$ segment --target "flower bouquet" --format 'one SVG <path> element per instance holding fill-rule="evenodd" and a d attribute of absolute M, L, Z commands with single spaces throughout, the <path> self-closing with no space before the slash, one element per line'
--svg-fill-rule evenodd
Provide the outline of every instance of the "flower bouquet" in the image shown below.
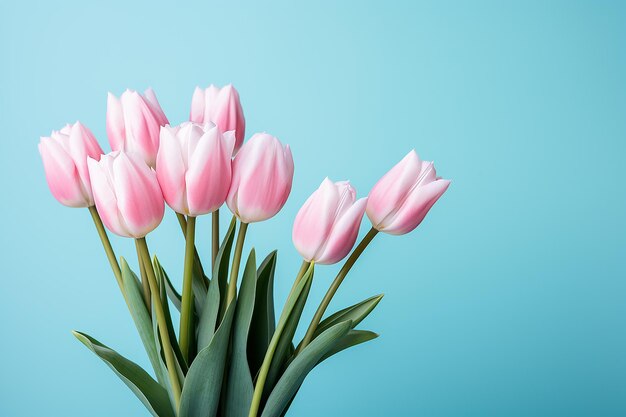
<path fill-rule="evenodd" d="M 413 150 L 379 180 L 366 198 L 357 199 L 355 190 L 348 181 L 334 182 L 326 178 L 304 203 L 294 221 L 292 239 L 303 260 L 286 301 L 276 321 L 273 293 L 276 265 L 275 250 L 259 262 L 254 249 L 243 254 L 246 231 L 251 224 L 270 219 L 280 211 L 290 194 L 294 169 L 290 148 L 268 133 L 257 133 L 244 143 L 245 122 L 238 92 L 231 86 L 196 89 L 192 98 L 190 120 L 176 126 L 170 125 L 151 88 L 143 94 L 128 90 L 118 98 L 109 93 L 105 126 L 113 152 L 105 154 L 88 128 L 78 122 L 42 138 L 39 147 L 49 187 L 54 197 L 65 206 L 88 208 L 114 275 L 146 351 L 152 369 L 150 373 L 91 336 L 75 330 L 75 337 L 107 364 L 156 417 L 271 417 L 284 416 L 308 373 L 320 363 L 339 352 L 377 337 L 376 333 L 356 328 L 380 302 L 381 294 L 327 315 L 328 305 L 356 261 L 378 233 L 405 234 L 416 228 L 439 197 L 446 191 L 450 181 L 437 177 L 432 162 L 422 161 Z M 165 203 L 176 213 L 185 241 L 181 292 L 175 286 L 157 256 L 150 254 L 146 236 L 159 225 L 164 215 Z M 348 256 L 312 317 L 302 340 L 294 340 L 317 268 L 339 262 Z M 139 270 L 133 272 L 124 257 L 117 258 L 106 231 L 135 240 Z M 195 243 L 197 217 L 210 214 L 212 219 L 212 249 L 210 257 L 198 252 Z M 219 233 L 219 212 L 225 202 L 233 215 L 228 231 Z M 365 212 L 373 226 L 354 248 Z"/>

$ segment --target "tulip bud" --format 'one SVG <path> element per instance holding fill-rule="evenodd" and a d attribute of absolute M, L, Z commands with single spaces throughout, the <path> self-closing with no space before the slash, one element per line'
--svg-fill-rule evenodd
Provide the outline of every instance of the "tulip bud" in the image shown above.
<path fill-rule="evenodd" d="M 106 127 L 111 149 L 115 151 L 122 150 L 139 154 L 149 166 L 154 167 L 159 146 L 160 127 L 166 125 L 168 121 L 152 89 L 147 89 L 143 96 L 134 90 L 126 90 L 119 99 L 112 94 L 108 93 L 106 121 Z"/>
<path fill-rule="evenodd" d="M 243 146 L 233 161 L 233 176 L 227 200 L 228 207 L 241 221 L 248 223 L 262 221 L 270 218 L 277 214 L 285 203 L 291 190 L 294 168 L 291 151 L 288 145 L 284 147 L 277 138 L 265 133 L 257 133 Z"/>
<path fill-rule="evenodd" d="M 154 171 L 143 161 L 139 155 L 123 151 L 116 151 L 102 156 L 100 160 L 88 159 L 88 166 L 91 179 L 95 204 L 105 226 L 115 234 L 125 237 L 139 238 L 143 237 L 158 226 L 164 216 L 164 203 L 161 191 Z"/>
<path fill-rule="evenodd" d="M 356 199 L 356 191 L 348 181 L 333 182 L 327 177 L 319 187 L 307 200 L 299 211 L 295 219 L 292 235 L 293 243 L 298 251 L 306 261 L 313 261 L 319 264 L 333 264 L 338 262 L 346 256 L 354 246 L 367 202 L 367 198 Z"/>
<path fill-rule="evenodd" d="M 43 161 L 47 182 L 54 197 L 64 205 L 71 207 L 89 207 L 94 205 L 91 183 L 87 166 L 87 157 L 99 159 L 103 152 L 97 141 L 89 129 L 77 121 L 74 125 L 67 125 L 59 131 L 53 131 L 49 137 L 42 137 L 38 147 Z"/>
<path fill-rule="evenodd" d="M 406 234 L 416 228 L 422 221 L 430 209 L 446 190 L 451 182 L 437 177 L 433 162 L 422 161 L 414 150 L 408 154 L 386 174 L 380 179 L 370 192 L 366 212 L 373 225 L 377 230 L 394 235 Z"/>
<path fill-rule="evenodd" d="M 236 89 L 230 84 L 222 88 L 211 85 L 207 89 L 196 88 L 193 95 L 190 116 L 190 121 L 202 124 L 209 122 L 215 123 L 222 132 L 231 131 L 235 131 L 236 142 L 234 152 L 237 152 L 241 147 L 244 139 L 245 131 L 245 121 L 239 95 Z"/>
<path fill-rule="evenodd" d="M 232 163 L 231 157 L 235 142 L 234 131 L 223 133 L 212 123 L 202 125 L 190 122 L 186 122 L 176 127 L 165 126 L 161 130 L 160 147 L 158 152 L 156 174 L 166 202 L 176 212 L 195 217 L 215 211 L 224 203 L 231 183 Z"/>

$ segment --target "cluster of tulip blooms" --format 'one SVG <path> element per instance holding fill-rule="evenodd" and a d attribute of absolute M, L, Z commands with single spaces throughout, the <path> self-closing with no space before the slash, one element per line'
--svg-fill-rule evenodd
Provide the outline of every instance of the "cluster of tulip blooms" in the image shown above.
<path fill-rule="evenodd" d="M 67 206 L 89 208 L 109 262 L 148 355 L 154 376 L 87 334 L 74 331 L 76 337 L 107 364 L 137 396 L 155 417 L 257 417 L 284 416 L 307 374 L 322 361 L 340 351 L 378 337 L 372 332 L 355 328 L 375 308 L 383 295 L 375 296 L 323 318 L 336 291 L 360 255 L 379 231 L 398 236 L 414 230 L 450 184 L 437 176 L 432 162 L 422 161 L 413 150 L 377 182 L 366 198 L 356 199 L 356 192 L 349 182 L 324 179 L 300 209 L 294 221 L 292 240 L 304 260 L 277 323 L 275 318 L 273 293 L 276 252 L 272 252 L 258 266 L 253 248 L 240 274 L 244 241 L 249 224 L 269 219 L 279 212 L 290 194 L 294 169 L 290 148 L 268 133 L 257 133 L 244 143 L 245 122 L 238 92 L 231 86 L 196 89 L 192 98 L 190 120 L 171 127 L 151 88 L 143 94 L 128 90 L 118 98 L 109 93 L 105 127 L 113 152 L 105 154 L 88 128 L 78 122 L 42 138 L 39 147 L 49 187 L 55 199 Z M 178 292 L 156 256 L 151 257 L 145 237 L 159 225 L 164 215 L 164 202 L 176 212 L 185 240 L 182 292 Z M 293 340 L 312 284 L 315 265 L 334 264 L 349 256 L 323 298 L 302 340 L 296 345 Z M 212 214 L 211 271 L 207 274 L 195 245 L 196 217 Z M 133 272 L 124 258 L 117 258 L 105 230 L 135 240 L 140 275 Z M 219 229 L 219 209 L 225 203 L 234 215 L 228 230 L 221 237 Z M 354 249 L 364 212 L 373 226 Z M 171 313 L 172 304 L 180 313 L 179 331 L 175 330 Z"/>

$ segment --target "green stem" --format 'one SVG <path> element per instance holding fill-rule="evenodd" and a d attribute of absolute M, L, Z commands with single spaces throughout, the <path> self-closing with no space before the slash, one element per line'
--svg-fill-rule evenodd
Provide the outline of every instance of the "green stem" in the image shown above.
<path fill-rule="evenodd" d="M 141 253 L 138 241 L 135 239 L 135 243 L 137 254 L 140 270 L 141 281 L 143 290 L 144 300 L 148 311 L 151 311 L 151 297 L 149 284 L 147 278 L 145 266 L 142 260 Z"/>
<path fill-rule="evenodd" d="M 262 364 L 258 374 L 253 396 L 248 417 L 256 417 L 259 409 L 266 381 L 268 375 L 272 360 L 284 329 L 287 323 L 287 317 L 285 317 L 286 312 L 284 307 L 279 322 L 268 347 Z M 285 306 L 289 304 L 290 299 L 293 297 L 295 289 L 311 264 L 310 262 L 304 261 L 297 275 L 289 295 L 285 304 Z"/>
<path fill-rule="evenodd" d="M 237 287 L 237 283 L 238 275 L 245 238 L 246 233 L 248 225 L 247 223 L 241 222 L 233 258 L 233 262 L 230 275 L 230 280 L 228 290 L 227 305 L 236 298 Z"/>
<path fill-rule="evenodd" d="M 211 265 L 213 270 L 215 266 L 215 262 L 219 249 L 220 244 L 219 231 L 219 208 L 212 213 L 212 255 L 211 259 L 212 261 Z"/>
<path fill-rule="evenodd" d="M 197 270 L 197 272 L 202 278 L 203 276 L 207 289 L 208 287 L 208 281 L 206 278 L 200 258 L 196 248 L 194 246 L 194 265 Z M 184 237 L 186 237 L 187 221 L 184 215 L 179 213 L 176 213 L 178 221 L 182 231 Z"/>
<path fill-rule="evenodd" d="M 176 362 L 168 330 L 167 321 L 163 306 L 161 302 L 160 293 L 153 267 L 150 258 L 148 247 L 145 238 L 137 239 L 138 245 L 145 267 L 148 280 L 152 295 L 152 301 L 154 305 L 157 318 L 158 328 L 162 343 L 168 374 L 174 397 L 176 410 L 178 409 L 180 402 L 181 388 L 177 373 Z"/>
<path fill-rule="evenodd" d="M 89 210 L 105 251 L 107 257 L 116 279 L 121 290 L 123 294 L 125 293 L 122 278 L 121 270 L 104 226 L 95 206 L 90 206 Z"/>
<path fill-rule="evenodd" d="M 375 228 L 372 228 L 361 241 L 348 258 L 332 283 L 320 304 L 296 353 L 296 355 L 310 343 L 321 320 L 325 312 L 339 287 L 354 264 L 378 232 Z"/>
<path fill-rule="evenodd" d="M 192 319 L 194 299 L 192 282 L 193 278 L 195 228 L 196 218 L 188 215 L 186 227 L 186 240 L 184 266 L 183 287 L 180 323 L 180 347 L 185 360 L 189 365 L 191 340 L 193 334 L 192 323 Z"/>

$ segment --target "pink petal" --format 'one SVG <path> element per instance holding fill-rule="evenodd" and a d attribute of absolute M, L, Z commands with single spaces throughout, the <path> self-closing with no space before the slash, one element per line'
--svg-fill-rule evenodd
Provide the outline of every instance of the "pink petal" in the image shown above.
<path fill-rule="evenodd" d="M 387 224 L 383 224 L 379 230 L 390 234 L 397 235 L 405 234 L 415 229 L 423 220 L 428 212 L 435 203 L 447 189 L 451 181 L 440 179 L 413 190 L 404 203 L 393 218 L 391 218 Z"/>

